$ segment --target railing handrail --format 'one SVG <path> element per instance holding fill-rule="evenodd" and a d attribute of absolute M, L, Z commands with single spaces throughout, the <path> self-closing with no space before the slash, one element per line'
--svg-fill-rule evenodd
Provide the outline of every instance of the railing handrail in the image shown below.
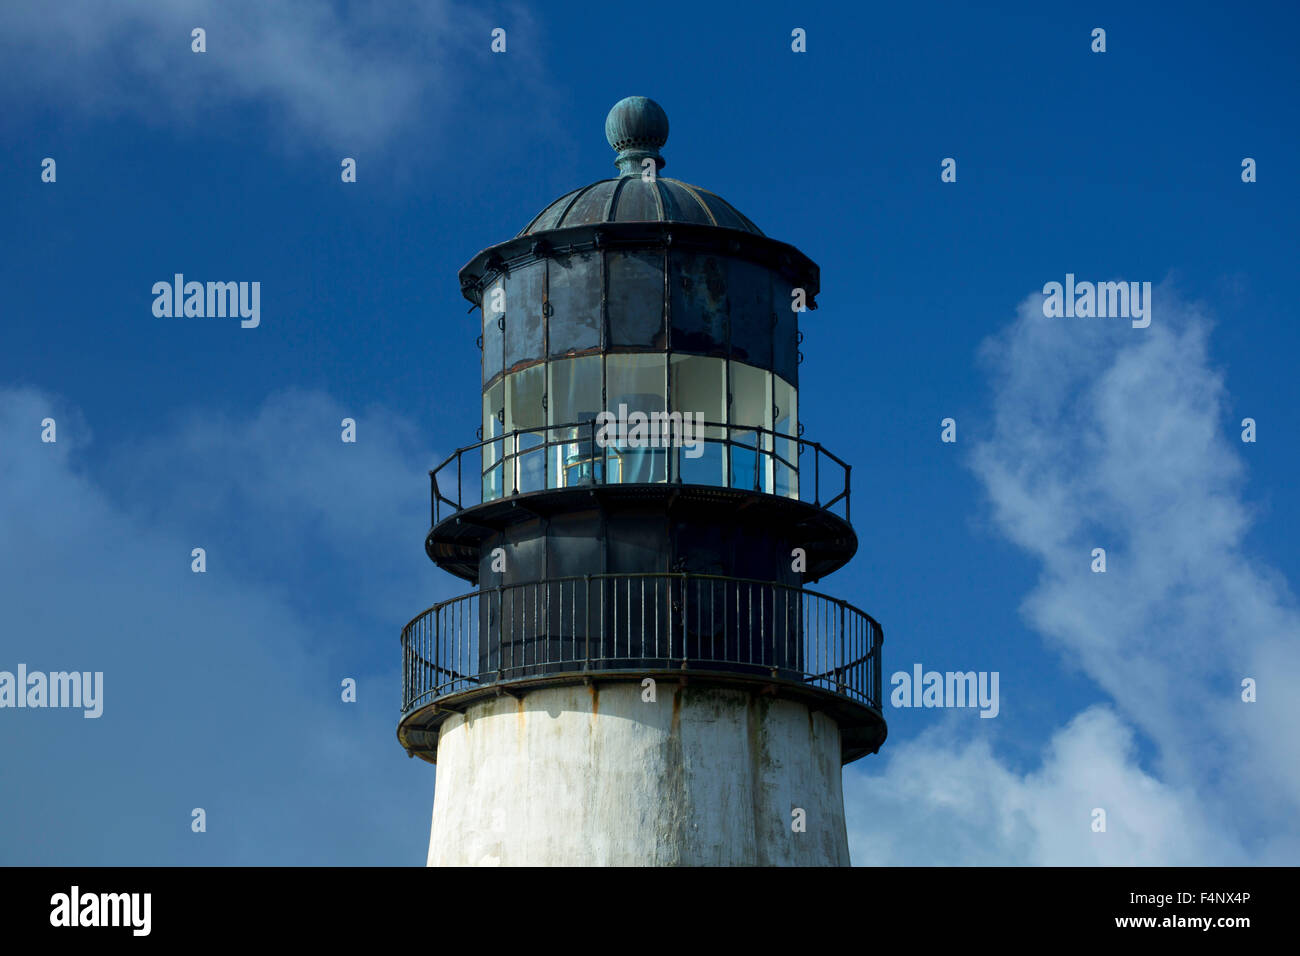
<path fill-rule="evenodd" d="M 402 629 L 402 635 L 406 634 L 412 625 L 429 615 L 458 602 L 472 599 L 486 593 L 500 592 L 506 590 L 569 582 L 611 579 L 658 578 L 701 580 L 714 580 L 737 584 L 757 585 L 794 592 L 831 603 L 853 612 L 869 621 L 883 637 L 883 628 L 873 616 L 847 601 L 814 590 L 778 582 L 708 573 L 684 572 L 607 572 L 585 575 L 577 575 L 543 578 L 479 588 L 473 591 L 435 603 L 410 619 Z"/>
<path fill-rule="evenodd" d="M 698 435 L 695 440 L 708 444 L 718 444 L 754 452 L 756 475 L 759 457 L 765 456 L 800 474 L 799 460 L 807 447 L 814 451 L 814 505 L 827 511 L 842 499 L 845 503 L 845 520 L 850 520 L 851 466 L 820 443 L 800 436 L 757 425 L 704 421 L 697 424 L 704 429 L 724 429 L 725 437 Z M 463 474 L 460 463 L 463 456 L 497 443 L 516 442 L 511 452 L 505 453 L 486 470 L 480 468 L 476 477 L 480 478 L 508 460 L 542 452 L 544 469 L 548 467 L 544 453 L 551 448 L 586 441 L 599 444 L 595 436 L 598 428 L 605 428 L 593 418 L 582 421 L 550 424 L 513 429 L 456 449 L 435 468 L 429 471 L 434 499 L 434 522 L 438 519 L 438 502 L 444 503 L 458 512 L 465 509 L 462 503 Z M 823 504 L 820 500 L 820 459 L 823 455 L 843 470 L 843 490 Z M 443 495 L 437 475 L 453 463 L 457 466 L 456 501 Z M 778 440 L 798 443 L 794 461 L 789 461 L 776 451 Z M 539 433 L 544 436 L 541 443 L 522 450 L 518 449 L 517 437 Z M 763 447 L 756 436 L 754 445 L 732 437 L 736 432 L 771 438 L 771 448 Z M 591 437 L 580 435 L 564 438 L 553 438 L 550 433 L 563 429 L 585 429 L 591 431 Z M 644 449 L 650 451 L 666 451 L 673 446 L 663 447 L 655 445 Z M 689 413 L 664 411 L 653 414 L 684 415 Z M 610 482 L 607 478 L 596 484 L 621 484 L 625 482 Z M 501 495 L 503 499 L 519 492 Z"/>
<path fill-rule="evenodd" d="M 429 473 L 434 474 L 451 463 L 456 457 L 493 442 L 498 442 L 516 435 L 566 428 L 588 428 L 594 425 L 603 428 L 595 418 L 578 421 L 517 428 L 458 448 Z M 707 428 L 723 428 L 734 431 L 768 434 L 781 439 L 798 442 L 802 446 L 812 446 L 844 468 L 852 467 L 818 442 L 762 426 L 718 422 L 705 420 L 697 424 Z M 550 444 L 570 444 L 580 439 L 574 438 L 556 440 Z M 654 412 L 655 415 L 688 414 L 683 412 Z"/>
<path fill-rule="evenodd" d="M 841 729 L 841 756 L 849 761 L 877 749 L 885 734 L 882 661 L 883 627 L 870 615 L 842 599 L 781 582 L 709 573 L 655 571 L 572 575 L 490 586 L 435 604 L 411 620 L 402 631 L 402 690 L 399 735 L 410 754 L 431 758 L 445 722 L 484 699 L 507 694 L 519 699 L 535 688 L 663 679 L 710 688 L 728 688 L 802 702 L 833 717 Z"/>
<path fill-rule="evenodd" d="M 759 679 L 826 695 L 881 711 L 883 627 L 870 615 L 845 600 L 781 582 L 708 573 L 654 571 L 572 575 L 490 586 L 432 605 L 402 628 L 403 674 L 402 713 L 461 694 L 478 694 L 519 680 L 570 680 L 602 673 L 623 674 L 666 669 L 726 679 Z"/>

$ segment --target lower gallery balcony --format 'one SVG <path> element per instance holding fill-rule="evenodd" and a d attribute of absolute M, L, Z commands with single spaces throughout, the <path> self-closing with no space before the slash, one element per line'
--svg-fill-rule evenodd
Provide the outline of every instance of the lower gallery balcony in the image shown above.
<path fill-rule="evenodd" d="M 486 588 L 437 604 L 413 619 L 402 631 L 403 671 L 402 719 L 397 734 L 410 755 L 435 760 L 439 723 L 482 697 L 507 693 L 522 697 L 530 688 L 576 683 L 655 680 L 735 687 L 801 700 L 835 718 L 841 729 L 844 762 L 875 752 L 886 735 L 881 709 L 881 626 L 873 618 L 844 601 L 798 587 L 725 576 L 685 573 L 589 575 Z"/>

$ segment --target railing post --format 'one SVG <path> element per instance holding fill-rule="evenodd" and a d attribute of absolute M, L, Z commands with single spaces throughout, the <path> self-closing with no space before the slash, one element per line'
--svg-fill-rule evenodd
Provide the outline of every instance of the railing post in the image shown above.
<path fill-rule="evenodd" d="M 874 670 L 874 697 L 873 704 L 883 711 L 882 689 L 882 659 L 883 629 L 877 625 L 873 630 L 875 639 L 871 658 Z"/>
<path fill-rule="evenodd" d="M 722 487 L 728 488 L 731 487 L 731 455 L 730 434 L 731 428 L 730 424 L 725 424 L 721 426 L 724 433 L 722 441 L 722 461 L 723 465 L 722 474 Z"/>
<path fill-rule="evenodd" d="M 814 444 L 814 505 L 820 508 L 820 463 L 821 451 L 820 447 Z"/>
<path fill-rule="evenodd" d="M 496 588 L 498 619 L 498 632 L 499 636 L 497 654 L 498 661 L 496 681 L 500 682 L 503 678 L 503 672 L 504 652 L 506 644 L 507 630 L 507 625 L 504 612 L 504 584 L 498 584 Z M 491 635 L 489 630 L 488 640 L 490 645 Z M 512 645 L 511 654 L 513 662 L 513 647 Z M 489 626 L 491 622 L 491 616 L 489 612 Z"/>
<path fill-rule="evenodd" d="M 690 652 L 690 646 L 687 642 L 690 629 L 690 598 L 686 597 L 690 592 L 690 581 L 686 576 L 686 571 L 681 571 L 681 627 L 677 628 L 677 632 L 681 637 L 681 656 L 686 657 Z M 668 658 L 672 659 L 672 644 L 668 645 Z"/>
<path fill-rule="evenodd" d="M 844 467 L 845 475 L 845 518 L 846 522 L 851 522 L 851 465 L 846 464 Z"/>
<path fill-rule="evenodd" d="M 846 639 L 846 605 L 841 602 L 840 607 L 839 648 L 837 654 L 837 670 L 843 667 L 850 659 L 845 651 Z M 845 676 L 841 670 L 836 682 L 837 692 L 842 693 L 844 685 L 843 680 Z"/>
<path fill-rule="evenodd" d="M 511 445 L 514 453 L 511 460 L 511 468 L 513 489 L 512 496 L 519 493 L 518 475 L 520 458 L 519 451 L 519 430 L 515 429 L 511 433 L 513 440 Z"/>
<path fill-rule="evenodd" d="M 590 647 L 591 627 L 590 602 L 591 574 L 586 574 L 585 579 L 585 610 L 584 614 L 585 622 L 585 646 L 584 671 L 590 670 Z M 602 592 L 602 621 L 603 619 L 603 590 Z"/>

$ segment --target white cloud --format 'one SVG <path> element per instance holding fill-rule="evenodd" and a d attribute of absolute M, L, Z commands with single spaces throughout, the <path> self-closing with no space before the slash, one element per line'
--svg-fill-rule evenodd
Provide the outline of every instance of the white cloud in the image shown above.
<path fill-rule="evenodd" d="M 434 571 L 419 549 L 428 514 L 423 456 L 404 451 L 401 420 L 377 411 L 359 416 L 358 444 L 339 442 L 340 407 L 320 393 L 288 392 L 271 396 L 250 422 L 192 417 L 146 444 L 119 448 L 111 465 L 88 445 L 82 416 L 55 397 L 30 388 L 0 391 L 0 669 L 103 671 L 104 716 L 88 721 L 75 711 L 5 710 L 0 770 L 0 861 L 17 864 L 166 864 L 422 863 L 434 777 L 428 765 L 407 760 L 396 741 L 401 623 L 434 599 Z M 58 444 L 41 443 L 39 422 L 49 414 L 58 421 Z M 208 546 L 208 573 L 190 572 L 190 548 Z M 208 834 L 190 833 L 190 810 L 208 811 Z M 358 703 L 340 701 L 342 677 L 358 679 Z M 398 536 L 408 546 L 385 556 Z"/>
<path fill-rule="evenodd" d="M 202 125 L 230 106 L 253 105 L 266 110 L 268 120 L 290 141 L 298 137 L 322 138 L 339 147 L 377 145 L 409 125 L 436 126 L 444 111 L 481 88 L 493 23 L 482 9 L 469 3 L 440 0 L 406 4 L 384 2 L 322 3 L 311 0 L 142 0 L 27 2 L 0 3 L 0 56 L 12 95 L 11 109 L 36 102 L 56 111 L 107 118 L 121 113 Z M 539 78 L 529 44 L 518 43 L 508 54 L 514 82 L 534 86 Z M 526 11 L 510 11 L 511 28 L 525 34 L 535 28 Z M 207 53 L 191 52 L 191 30 L 197 26 L 206 30 Z"/>
<path fill-rule="evenodd" d="M 873 865 L 1238 865 L 1251 862 L 1202 808 L 1194 792 L 1158 780 L 1136 765 L 1132 730 L 1106 706 L 1086 709 L 1053 737 L 1038 768 L 1022 775 L 1010 769 L 995 753 L 988 739 L 956 739 L 956 721 L 945 723 L 896 748 L 883 774 L 853 772 L 846 775 L 846 800 L 850 808 L 850 837 L 855 863 Z M 1105 810 L 1106 832 L 1093 831 L 1094 809 Z"/>
<path fill-rule="evenodd" d="M 240 574 L 291 583 L 310 594 L 324 558 L 349 568 L 349 579 L 336 582 L 338 593 L 351 596 L 359 608 L 375 615 L 409 609 L 411 616 L 429 603 L 429 592 L 414 593 L 412 568 L 424 571 L 423 581 L 435 580 L 433 565 L 422 555 L 423 535 L 429 524 L 428 468 L 435 462 L 414 425 L 382 407 L 347 407 L 323 393 L 289 389 L 271 394 L 252 418 L 238 421 L 206 410 L 192 410 L 143 441 L 115 443 L 104 465 L 105 477 L 120 491 L 120 507 L 144 523 L 187 527 L 195 541 L 240 549 Z M 341 442 L 342 419 L 356 421 L 356 443 Z M 438 573 L 438 583 L 452 586 L 452 579 Z"/>
<path fill-rule="evenodd" d="M 1023 302 L 1017 320 L 983 347 L 994 388 L 994 422 L 972 456 L 972 467 L 985 487 L 996 529 L 1041 562 L 1041 576 L 1021 608 L 1026 622 L 1107 693 L 1113 705 L 1086 711 L 1057 733 L 1038 768 L 1018 774 L 998 759 L 987 741 L 958 741 L 949 722 L 909 742 L 885 746 L 883 767 L 864 767 L 847 775 L 855 858 L 858 863 L 1296 863 L 1300 841 L 1300 736 L 1300 699 L 1290 692 L 1300 678 L 1300 616 L 1286 581 L 1247 554 L 1243 542 L 1253 516 L 1243 497 L 1244 468 L 1234 443 L 1239 432 L 1225 414 L 1225 386 L 1207 357 L 1208 320 L 1166 286 L 1156 289 L 1157 314 L 1146 331 L 1103 320 L 1045 320 L 1038 295 Z M 1138 766 L 1133 733 L 1143 734 L 1155 751 L 1150 771 Z M 1258 703 L 1240 701 L 1240 679 L 1249 676 L 1261 682 Z M 1098 805 L 1108 812 L 1108 834 L 1091 833 L 1088 813 Z M 1091 574 L 1088 557 L 1095 546 L 1107 549 L 1107 574 Z"/>

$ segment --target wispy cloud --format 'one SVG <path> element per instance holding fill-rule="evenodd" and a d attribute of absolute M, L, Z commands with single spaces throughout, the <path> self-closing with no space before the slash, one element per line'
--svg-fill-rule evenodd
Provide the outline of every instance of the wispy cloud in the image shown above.
<path fill-rule="evenodd" d="M 120 508 L 144 524 L 187 527 L 223 551 L 239 550 L 240 574 L 297 588 L 303 594 L 319 593 L 322 575 L 334 569 L 347 574 L 333 590 L 359 612 L 374 617 L 424 609 L 413 605 L 429 598 L 409 586 L 416 570 L 426 572 L 419 580 L 450 584 L 447 575 L 437 574 L 421 550 L 429 516 L 427 468 L 436 462 L 417 429 L 405 416 L 377 406 L 347 407 L 322 392 L 287 389 L 271 393 L 252 417 L 238 420 L 204 409 L 191 409 L 179 415 L 150 437 L 135 441 L 116 441 L 103 466 L 104 478 L 115 489 Z M 356 443 L 341 442 L 342 422 L 347 417 L 356 421 Z"/>
<path fill-rule="evenodd" d="M 195 412 L 148 443 L 121 447 L 113 461 L 87 451 L 84 415 L 44 391 L 0 389 L 0 631 L 0 669 L 85 670 L 104 672 L 104 716 L 88 721 L 77 711 L 5 710 L 0 809 L 21 825 L 0 827 L 0 862 L 12 864 L 156 864 L 421 863 L 434 781 L 429 767 L 408 761 L 395 741 L 399 676 L 398 627 L 435 597 L 432 568 L 418 551 L 426 516 L 424 456 L 410 452 L 397 415 L 360 415 L 357 445 L 339 441 L 340 407 L 320 392 L 286 392 L 271 396 L 250 421 L 229 421 Z M 58 444 L 41 444 L 39 422 L 48 415 L 58 421 Z M 191 833 L 190 811 L 199 806 L 208 812 L 208 833 Z M 192 573 L 190 551 L 198 545 L 207 549 L 207 573 Z M 358 680 L 358 702 L 341 702 L 342 678 Z"/>
<path fill-rule="evenodd" d="M 1209 319 L 1166 286 L 1156 290 L 1157 319 L 1143 332 L 1102 320 L 1045 320 L 1038 295 L 1023 302 L 1016 320 L 982 349 L 993 385 L 994 422 L 970 461 L 987 494 L 995 528 L 1041 563 L 1041 576 L 1021 608 L 1025 621 L 1062 655 L 1062 666 L 1079 666 L 1113 702 L 1084 712 L 1056 733 L 1038 768 L 1017 774 L 995 754 L 989 742 L 960 737 L 955 723 L 942 724 L 913 741 L 886 746 L 884 767 L 865 767 L 847 775 L 856 863 L 1295 863 L 1300 854 L 1300 739 L 1287 729 L 1300 725 L 1300 701 L 1289 691 L 1300 678 L 1300 613 L 1285 579 L 1250 556 L 1244 539 L 1251 523 L 1236 423 L 1227 417 L 1225 384 L 1208 356 Z M 1258 703 L 1242 703 L 1240 681 L 1249 676 L 1260 682 Z M 1152 745 L 1151 767 L 1141 766 L 1133 740 L 1138 733 Z M 1090 572 L 1090 552 L 1097 546 L 1107 551 L 1107 574 Z M 1097 806 L 1107 811 L 1107 833 L 1092 833 L 1089 814 Z"/>
<path fill-rule="evenodd" d="M 434 128 L 453 104 L 469 97 L 493 71 L 487 70 L 491 29 L 499 25 L 481 5 L 445 0 L 410 3 L 361 2 L 341 4 L 298 0 L 141 0 L 32 2 L 0 3 L 0 56 L 11 110 L 36 104 L 59 112 L 103 119 L 125 114 L 158 122 L 208 123 L 219 112 L 238 106 L 264 110 L 268 123 L 288 141 L 303 136 L 337 145 L 376 146 L 415 124 Z M 512 82 L 537 90 L 538 60 L 524 43 L 509 51 Z M 535 30 L 535 24 L 525 10 L 510 8 L 507 23 L 522 35 Z M 207 53 L 191 52 L 191 31 L 198 26 L 206 31 Z"/>

